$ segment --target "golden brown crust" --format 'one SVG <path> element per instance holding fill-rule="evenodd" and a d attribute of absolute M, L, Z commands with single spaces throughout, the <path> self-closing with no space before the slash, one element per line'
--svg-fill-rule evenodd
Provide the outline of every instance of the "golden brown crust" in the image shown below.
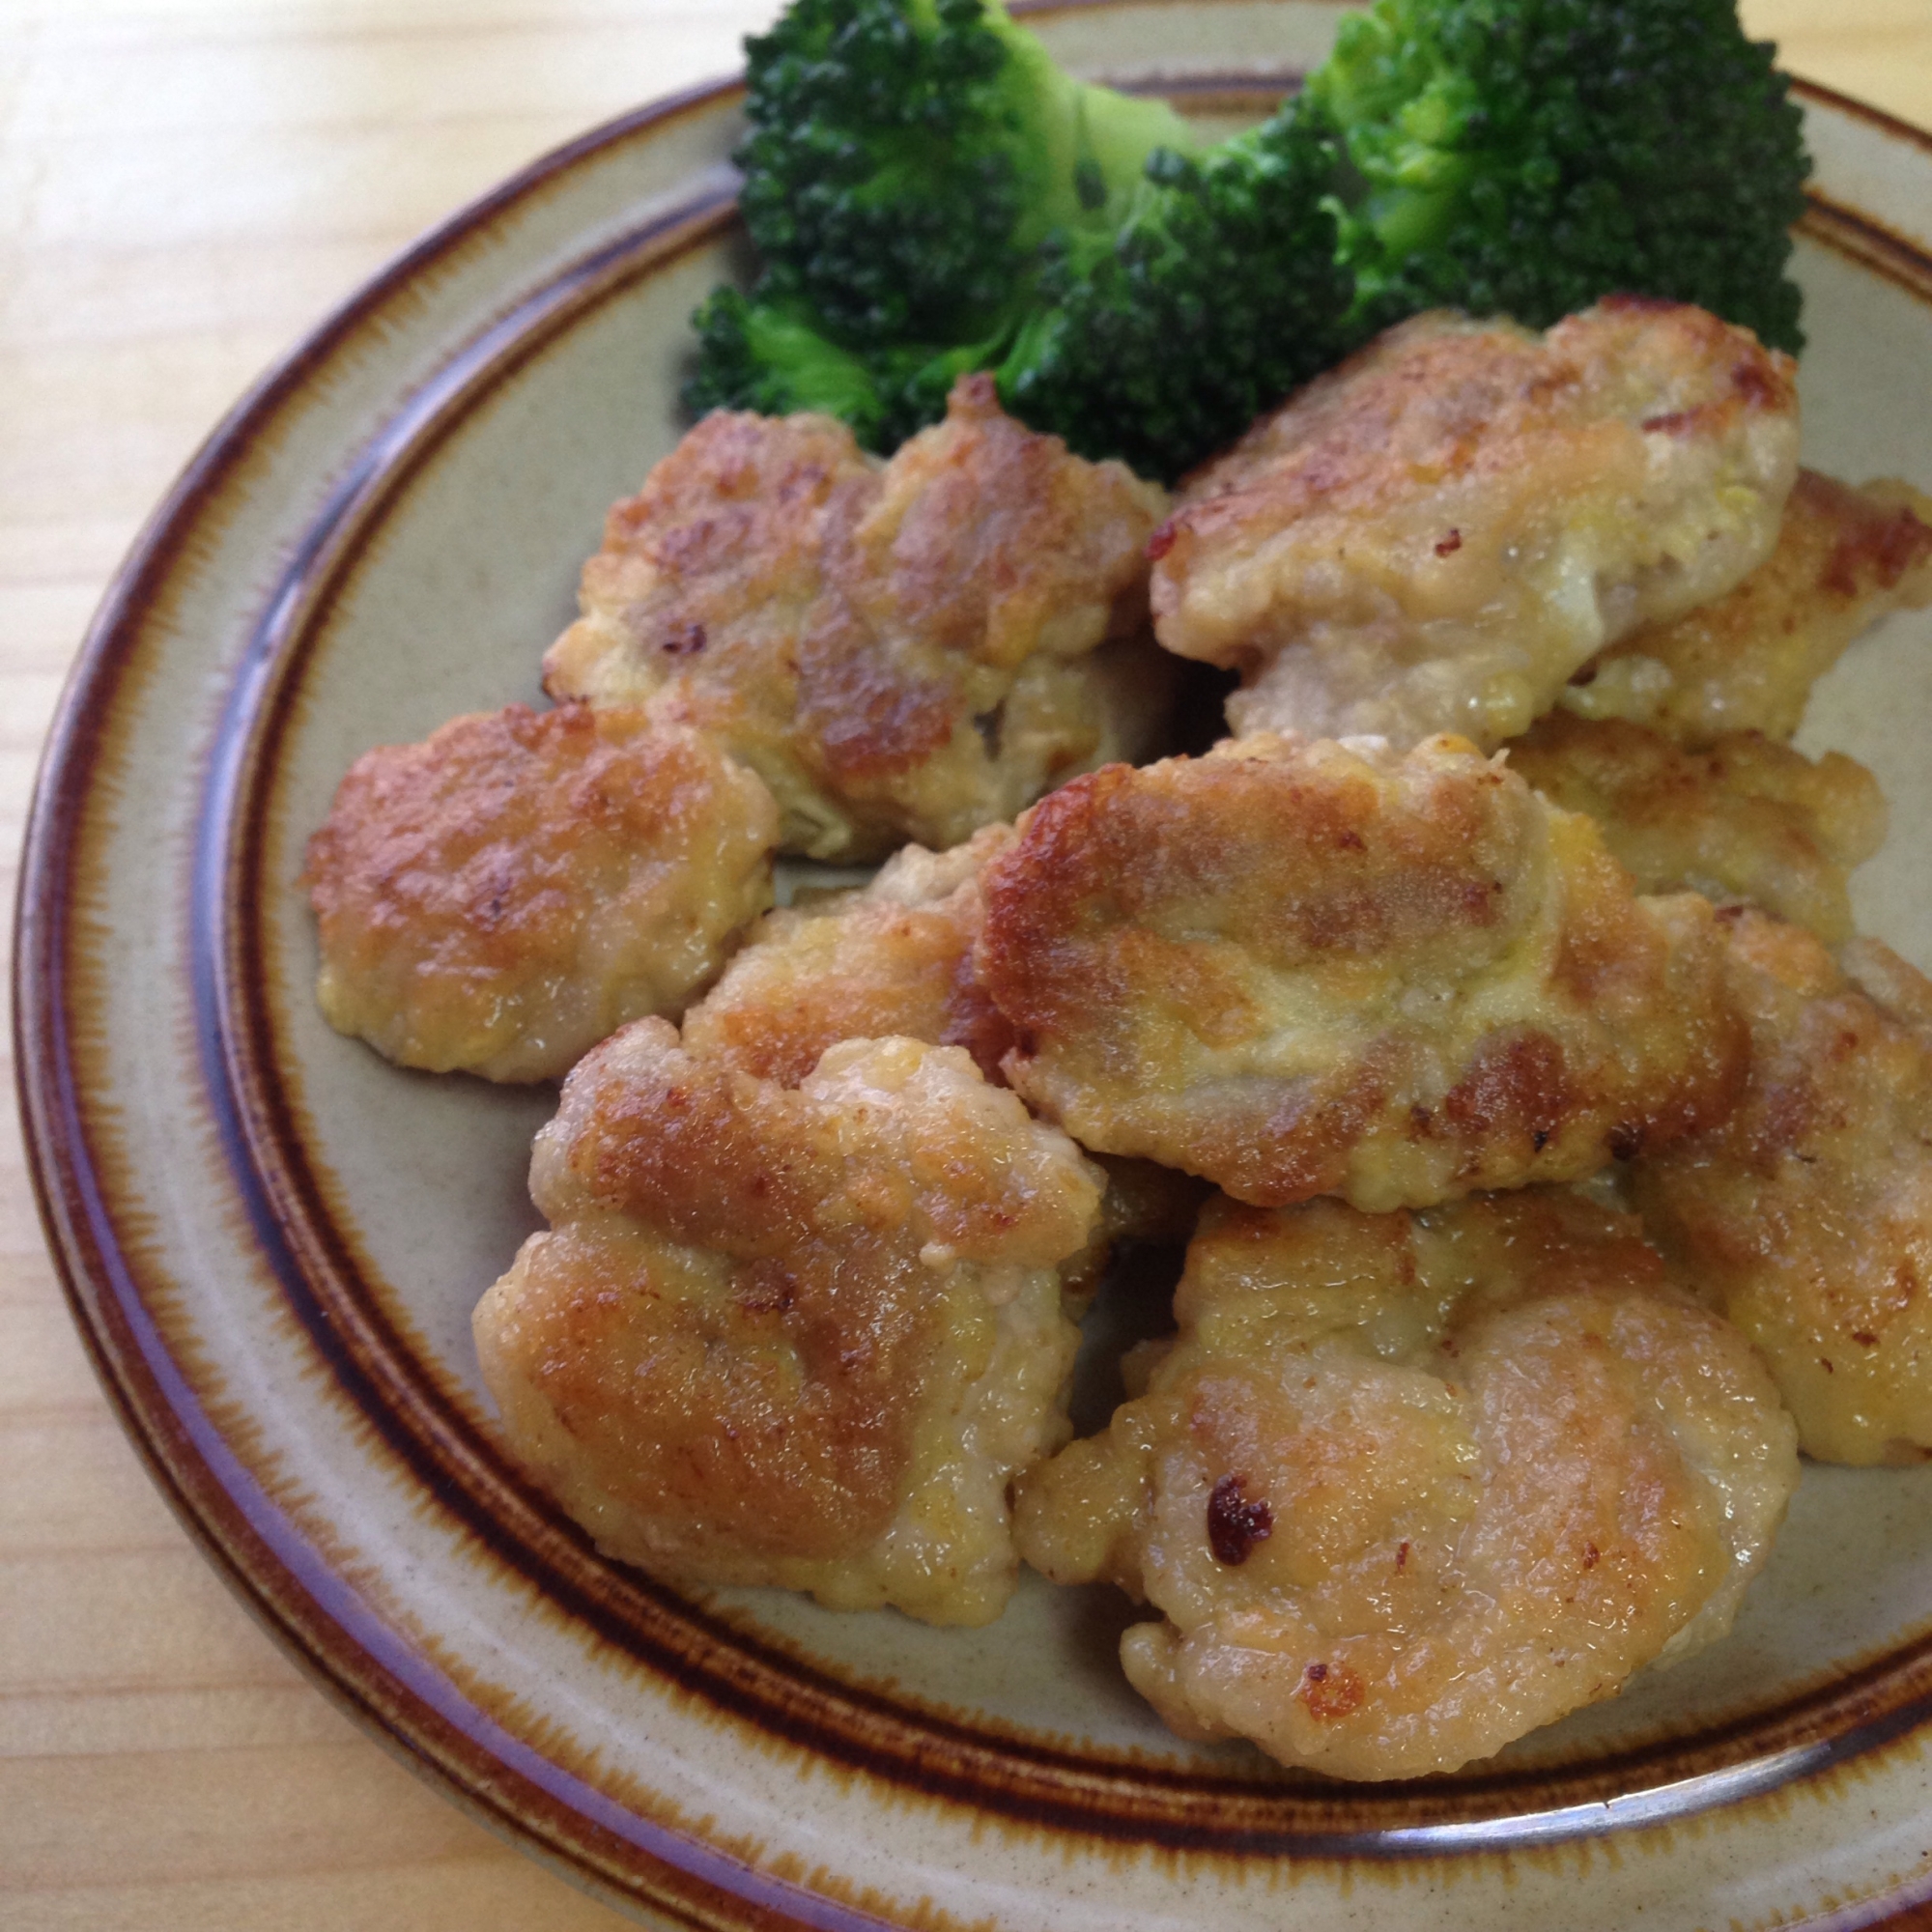
<path fill-rule="evenodd" d="M 983 914 L 978 877 L 986 863 L 1012 839 L 1010 827 L 990 827 L 945 855 L 903 847 L 867 888 L 767 916 L 711 993 L 686 1014 L 682 1037 L 689 1052 L 787 1087 L 800 1085 L 829 1047 L 846 1039 L 896 1036 L 965 1048 L 988 1082 L 1005 1084 L 1001 1065 L 1015 1037 L 976 974 L 975 946 Z M 1087 1249 L 1061 1268 L 1068 1308 L 1076 1315 L 1099 1284 L 1111 1255 L 1121 1242 L 1184 1243 L 1207 1190 L 1201 1181 L 1148 1161 L 1101 1156 L 1106 1190 Z"/>
<path fill-rule="evenodd" d="M 1118 463 L 1088 464 L 1002 412 L 990 376 L 961 378 L 943 422 L 914 438 L 883 468 L 867 460 L 842 425 L 812 415 L 774 419 L 724 412 L 704 418 L 608 524 L 604 550 L 584 567 L 582 616 L 546 657 L 547 689 L 600 703 L 649 700 L 656 714 L 714 733 L 771 784 L 785 814 L 785 845 L 823 858 L 880 855 L 907 836 L 941 849 L 1015 811 L 1057 779 L 1111 756 L 1137 755 L 1164 698 L 1158 653 L 1145 639 L 1145 542 L 1166 499 Z"/>
<path fill-rule="evenodd" d="M 963 1054 L 904 1039 L 852 1042 L 833 1050 L 801 1090 L 785 1090 L 684 1052 L 668 1025 L 651 1020 L 628 1028 L 582 1062 L 537 1148 L 531 1188 L 554 1230 L 535 1236 L 476 1311 L 479 1354 L 515 1451 L 609 1551 L 675 1580 L 784 1583 L 844 1607 L 890 1602 L 935 1622 L 980 1622 L 999 1611 L 1013 1576 L 1004 1491 L 1012 1471 L 1065 1439 L 1064 1388 L 1077 1337 L 1060 1312 L 1059 1264 L 1081 1250 L 1097 1212 L 1101 1179 L 1062 1134 L 1029 1121 L 1015 1097 L 983 1083 Z"/>
<path fill-rule="evenodd" d="M 1720 1126 L 1637 1162 L 1631 1172 L 1635 1200 L 1653 1236 L 1764 1352 L 1811 1456 L 1854 1463 L 1918 1460 L 1932 1450 L 1932 1038 L 1924 1029 L 1932 986 L 1894 954 L 1868 942 L 1848 951 L 1864 982 L 1854 983 L 1810 934 L 1742 908 L 1726 915 L 1733 992 L 1752 1030 L 1750 1079 L 1736 1113 Z"/>
<path fill-rule="evenodd" d="M 554 1078 L 622 1022 L 648 1013 L 673 1013 L 717 973 L 734 934 L 769 904 L 777 812 L 762 782 L 693 733 L 651 725 L 642 711 L 567 705 L 544 715 L 519 705 L 453 720 L 421 744 L 380 748 L 359 758 L 339 786 L 328 820 L 309 840 L 304 879 L 319 923 L 323 959 L 318 997 L 330 1023 L 405 1065 L 441 1071 L 463 1068 L 503 1081 Z"/>
<path fill-rule="evenodd" d="M 1592 652 L 1643 620 L 1674 615 L 1727 590 L 1769 554 L 1797 463 L 1797 411 L 1791 361 L 1697 308 L 1614 298 L 1539 336 L 1511 325 L 1439 312 L 1408 320 L 1303 390 L 1184 485 L 1180 505 L 1153 540 L 1152 605 L 1158 635 L 1168 649 L 1243 670 L 1249 686 L 1228 704 L 1236 730 L 1385 735 L 1405 746 L 1435 731 L 1459 730 L 1488 748 L 1524 729 Z"/>
<path fill-rule="evenodd" d="M 1758 731 L 1728 733 L 1704 751 L 1686 751 L 1659 732 L 1622 720 L 1588 721 L 1557 710 L 1508 748 L 1511 766 L 1553 803 L 1595 819 L 1609 849 L 1645 894 L 1696 891 L 1719 903 L 1745 901 L 1802 924 L 1834 947 L 1852 937 L 1848 872 L 1877 852 L 1885 837 L 1889 812 L 1874 777 L 1855 760 L 1833 751 L 1815 761 Z"/>
<path fill-rule="evenodd" d="M 1476 1188 L 1569 1178 L 1721 1116 L 1742 1077 L 1743 1033 L 1726 1001 L 1712 909 L 1700 898 L 1638 899 L 1586 820 L 1548 807 L 1520 779 L 1458 740 L 1438 740 L 1403 758 L 1370 748 L 1256 738 L 1140 770 L 1112 766 L 1043 800 L 985 872 L 980 974 L 1019 1037 L 1006 1071 L 1019 1092 L 1092 1149 L 1150 1157 L 1210 1179 L 1237 1198 L 1273 1206 L 1334 1191 L 1368 1208 L 1425 1204 Z"/>
<path fill-rule="evenodd" d="M 1785 506 L 1776 547 L 1768 560 L 1726 596 L 1668 622 L 1648 625 L 1612 645 L 1577 673 L 1562 696 L 1565 707 L 1588 718 L 1622 718 L 1645 724 L 1692 748 L 1708 746 L 1726 733 L 1748 729 L 1786 739 L 1798 728 L 1811 687 L 1858 635 L 1893 610 L 1922 608 L 1932 600 L 1932 498 L 1900 482 L 1882 480 L 1856 487 L 1803 469 Z"/>
<path fill-rule="evenodd" d="M 1130 1680 L 1184 1737 L 1247 1736 L 1286 1763 L 1366 1779 L 1450 1770 L 1619 1687 L 1633 1670 L 1720 1636 L 1766 1553 L 1798 1475 L 1792 1428 L 1747 1342 L 1670 1285 L 1634 1221 L 1554 1189 L 1469 1198 L 1422 1214 L 1365 1215 L 1330 1200 L 1271 1212 L 1219 1202 L 1205 1212 L 1176 1300 L 1179 1336 L 1103 1435 L 1074 1444 L 1020 1482 L 1015 1524 L 1024 1557 L 1058 1581 L 1113 1580 L 1164 1614 L 1126 1633 L 1121 1650 Z"/>
<path fill-rule="evenodd" d="M 800 1085 L 828 1047 L 847 1038 L 899 1036 L 966 1049 L 988 1079 L 1000 1079 L 1000 1062 L 1012 1043 L 1011 1030 L 978 980 L 972 953 L 981 916 L 978 878 L 980 866 L 1011 838 L 1010 828 L 999 825 L 942 856 L 914 845 L 901 850 L 867 887 L 809 907 L 775 911 L 758 924 L 715 989 L 685 1017 L 684 1037 L 690 1049 L 784 1086 Z"/>

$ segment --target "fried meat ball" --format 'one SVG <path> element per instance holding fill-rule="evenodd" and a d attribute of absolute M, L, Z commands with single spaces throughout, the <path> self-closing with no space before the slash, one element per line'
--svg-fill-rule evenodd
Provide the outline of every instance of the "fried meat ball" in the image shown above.
<path fill-rule="evenodd" d="M 1015 1524 L 1023 1556 L 1058 1582 L 1112 1580 L 1163 1614 L 1125 1633 L 1121 1657 L 1131 1683 L 1184 1738 L 1248 1737 L 1283 1763 L 1365 1780 L 1449 1771 L 1618 1689 L 1641 1665 L 1678 1659 L 1724 1634 L 1776 1532 L 1799 1475 L 1791 1424 L 1761 1363 L 1739 1333 L 1671 1286 L 1634 1222 L 1557 1189 L 1471 1198 L 1419 1214 L 1364 1215 L 1335 1201 L 1267 1211 L 1223 1202 L 1206 1213 L 1176 1300 L 1179 1335 L 1103 1435 L 1075 1443 L 1020 1482 Z"/>
<path fill-rule="evenodd" d="M 1075 781 L 1036 807 L 985 871 L 980 975 L 1018 1037 L 1005 1070 L 1022 1095 L 1091 1149 L 1148 1157 L 1211 1179 L 1235 1197 L 1268 1207 L 1333 1192 L 1369 1210 L 1423 1206 L 1480 1188 L 1570 1179 L 1720 1118 L 1743 1077 L 1744 1033 L 1724 992 L 1721 947 L 1709 902 L 1693 895 L 1639 899 L 1588 819 L 1552 809 L 1504 765 L 1449 737 L 1401 756 L 1369 740 L 1354 746 L 1258 737 L 1138 770 L 1116 766 Z"/>
<path fill-rule="evenodd" d="M 865 888 L 766 915 L 711 993 L 686 1015 L 683 1037 L 689 1049 L 785 1086 L 800 1085 L 827 1048 L 846 1038 L 900 1036 L 967 1049 L 987 1078 L 998 1080 L 1000 1061 L 1012 1043 L 1011 1031 L 977 980 L 972 953 L 980 920 L 979 874 L 986 860 L 1011 839 L 1011 828 L 986 827 L 972 839 L 941 855 L 915 845 L 902 848 Z"/>
<path fill-rule="evenodd" d="M 1173 668 L 1146 638 L 1146 542 L 1167 499 L 1117 461 L 1091 465 L 1003 414 L 989 375 L 958 383 L 944 421 L 912 439 L 883 467 L 865 456 L 844 425 L 825 416 L 708 415 L 609 519 L 603 547 L 582 571 L 581 616 L 545 658 L 546 689 L 598 704 L 649 702 L 654 715 L 707 730 L 768 781 L 782 809 L 784 848 L 823 859 L 879 857 L 908 838 L 942 850 L 1017 810 L 1060 779 L 1111 758 L 1144 754 L 1166 706 Z"/>
<path fill-rule="evenodd" d="M 1245 687 L 1227 701 L 1236 733 L 1380 734 L 1405 747 L 1438 731 L 1462 732 L 1488 750 L 1527 728 L 1590 655 L 1641 623 L 1671 618 L 1728 590 L 1769 555 L 1797 466 L 1798 412 L 1791 360 L 1700 309 L 1644 298 L 1614 297 L 1539 335 L 1511 324 L 1436 311 L 1407 321 L 1302 390 L 1185 484 L 1179 506 L 1153 541 L 1152 605 L 1158 637 L 1171 651 L 1243 671 Z"/>
<path fill-rule="evenodd" d="M 1687 746 L 1699 749 L 1731 732 L 1752 728 L 1781 740 L 1797 730 L 1812 686 L 1861 632 L 1893 611 L 1932 605 L 1932 498 L 1901 482 L 1882 479 L 1856 488 L 1803 469 L 1786 505 L 1776 546 L 1769 559 L 1727 595 L 1670 621 L 1648 624 L 1609 647 L 1575 677 L 1561 696 L 1564 707 L 1590 719 L 1621 718 L 1652 726 Z"/>
<path fill-rule="evenodd" d="M 358 759 L 342 781 L 327 823 L 308 841 L 304 879 L 321 929 L 320 1005 L 331 1025 L 403 1065 L 437 1071 L 466 1069 L 501 1082 L 559 1077 L 587 1049 L 632 1017 L 675 1012 L 719 971 L 731 939 L 770 903 L 778 814 L 765 785 L 695 732 L 652 724 L 641 711 L 567 705 L 543 715 L 514 704 L 502 712 L 459 717 L 419 744 L 379 748 Z"/>
<path fill-rule="evenodd" d="M 1634 1163 L 1628 1179 L 1649 1234 L 1763 1351 L 1810 1456 L 1841 1463 L 1918 1462 L 1932 1449 L 1932 983 L 1876 941 L 1846 948 L 1847 974 L 1811 935 L 1752 911 L 1728 912 L 1732 983 L 1753 1033 L 1750 1079 L 1739 1109 L 1723 1125 Z"/>
<path fill-rule="evenodd" d="M 905 846 L 866 888 L 766 915 L 715 988 L 684 1018 L 683 1038 L 688 1051 L 791 1088 L 802 1083 L 827 1049 L 848 1038 L 895 1035 L 966 1049 L 989 1082 L 1003 1083 L 1001 1061 L 1013 1044 L 1013 1034 L 978 979 L 973 955 L 982 912 L 978 881 L 985 863 L 1011 841 L 1011 828 L 998 825 L 944 855 Z M 1127 1240 L 1171 1245 L 1185 1241 L 1205 1192 L 1200 1181 L 1146 1161 L 1101 1155 L 1096 1163 L 1107 1179 L 1101 1209 L 1085 1255 L 1063 1268 L 1070 1313 L 1084 1308 L 1116 1246 Z"/>
<path fill-rule="evenodd" d="M 1725 734 L 1704 751 L 1685 751 L 1658 731 L 1615 718 L 1592 722 L 1556 710 L 1509 747 L 1510 765 L 1553 803 L 1595 819 L 1609 849 L 1646 894 L 1690 889 L 1718 902 L 1746 901 L 1807 927 L 1830 946 L 1841 945 L 1853 934 L 1847 874 L 1877 852 L 1885 838 L 1889 811 L 1874 777 L 1854 759 L 1833 751 L 1815 761 L 1756 730 Z"/>
<path fill-rule="evenodd" d="M 530 1237 L 473 1318 L 480 1361 L 514 1454 L 607 1553 L 677 1584 L 769 1584 L 809 1591 L 833 1608 L 897 1607 L 929 1623 L 981 1624 L 999 1615 L 1015 1578 L 1008 1479 L 1065 1441 L 1065 1391 L 1079 1336 L 1062 1312 L 1060 1264 L 1082 1251 L 1097 1214 L 1102 1179 L 1063 1133 L 1031 1121 L 1015 1095 L 985 1083 L 963 1051 L 900 1038 L 841 1043 L 793 1091 L 684 1052 L 669 1025 L 650 1019 L 628 1027 L 581 1062 L 534 1152 L 531 1192 L 553 1227 Z"/>

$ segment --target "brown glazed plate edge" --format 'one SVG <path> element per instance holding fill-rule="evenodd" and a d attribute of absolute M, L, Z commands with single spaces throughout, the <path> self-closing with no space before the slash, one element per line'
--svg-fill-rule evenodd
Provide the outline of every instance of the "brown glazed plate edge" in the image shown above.
<path fill-rule="evenodd" d="M 472 1812 L 599 1889 L 703 1926 L 793 1922 L 834 1927 L 879 1921 L 656 1827 L 552 1766 L 494 1723 L 340 1587 L 231 1453 L 198 1405 L 144 1305 L 139 1274 L 123 1246 L 88 1140 L 66 1003 L 69 895 L 83 802 L 128 649 L 195 520 L 217 496 L 237 456 L 334 349 L 456 243 L 577 162 L 731 96 L 736 83 L 723 81 L 624 116 L 544 157 L 408 249 L 263 378 L 214 432 L 147 526 L 90 628 L 48 740 L 26 840 L 16 916 L 14 1035 L 30 1174 L 67 1294 L 101 1381 L 156 1482 L 235 1592 L 341 1705 Z M 1885 1743 L 1921 1722 L 1931 1705 L 1918 1684 L 1904 1704 L 1882 1698 L 1846 1730 L 1841 1707 L 1831 1738 L 1792 1747 L 1771 1783 Z M 1852 212 L 1824 206 L 1820 240 L 1840 226 L 1860 239 L 1846 253 L 1888 256 L 1921 296 L 1932 289 L 1932 259 Z M 229 993 L 212 980 L 194 990 L 213 1030 L 207 1039 L 211 1082 L 228 1086 Z M 226 820 L 206 827 L 200 877 L 224 904 L 234 882 Z M 1932 136 L 1819 88 L 1800 91 L 1931 151 Z M 1301 1857 L 1361 1856 L 1370 1849 L 1356 1833 L 1295 1834 Z M 253 1162 L 257 1133 L 233 1113 L 222 1124 L 231 1165 Z M 1291 1849 L 1269 1832 L 1258 1842 L 1208 1833 L 1217 1853 L 1272 1856 Z M 1602 1801 L 1583 1801 L 1596 1824 L 1548 1822 L 1557 1833 L 1614 1826 Z M 271 1207 L 256 1237 L 280 1244 L 286 1230 Z M 1444 1852 L 1450 1842 L 1429 1831 L 1414 1852 Z M 1098 1823 L 1091 1814 L 1054 1821 L 1074 1831 Z M 1381 1857 L 1408 1847 L 1378 1833 Z M 1259 85 L 1260 77 L 1230 77 L 1229 93 Z M 688 207 L 680 214 L 700 221 L 717 211 Z M 514 348 L 514 327 L 491 355 Z"/>
<path fill-rule="evenodd" d="M 1280 1816 L 1281 1794 L 1239 1779 L 1185 1776 L 1001 1739 L 935 1715 L 906 1725 L 903 1700 L 869 1698 L 634 1579 L 628 1584 L 574 1539 L 544 1532 L 545 1507 L 512 1466 L 466 1435 L 464 1418 L 421 1389 L 407 1345 L 358 1276 L 353 1242 L 335 1227 L 277 1071 L 256 910 L 271 886 L 264 871 L 268 775 L 296 696 L 313 613 L 381 515 L 383 500 L 431 450 L 436 431 L 417 422 L 397 432 L 291 576 L 251 659 L 273 672 L 273 685 L 240 701 L 225 731 L 208 819 L 235 847 L 211 857 L 196 900 L 200 954 L 213 982 L 207 1026 L 223 1043 L 221 1112 L 244 1149 L 237 1168 L 261 1185 L 260 1220 L 300 1248 L 278 1264 L 292 1307 L 348 1382 L 358 1413 L 381 1417 L 394 1450 L 444 1499 L 463 1492 L 477 1539 L 610 1641 L 767 1728 L 801 1738 L 827 1760 L 1032 1822 L 1182 1849 L 1336 1856 L 1435 1852 L 1508 1821 L 1517 1842 L 1667 1816 L 1775 1786 L 1896 1735 L 1902 1712 L 1921 1709 L 1932 1674 L 1932 1646 L 1915 1646 L 1908 1679 L 1902 1652 L 1780 1707 L 1700 1731 L 1693 1741 L 1633 1747 L 1595 1759 L 1585 1773 L 1523 1767 L 1458 1779 L 1372 1788 L 1376 1796 L 1297 1795 L 1293 1822 Z M 481 339 L 446 372 L 469 398 L 487 390 L 578 306 L 637 270 L 621 246 L 558 279 L 504 326 L 499 349 Z M 723 1673 L 706 1663 L 728 1652 Z"/>

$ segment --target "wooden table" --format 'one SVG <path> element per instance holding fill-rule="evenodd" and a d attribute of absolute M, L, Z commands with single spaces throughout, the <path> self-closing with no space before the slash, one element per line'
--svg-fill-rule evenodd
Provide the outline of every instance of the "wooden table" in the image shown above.
<path fill-rule="evenodd" d="M 733 66 L 738 37 L 773 11 L 769 0 L 0 0 L 0 869 L 7 904 L 40 742 L 89 613 L 148 508 L 237 392 L 314 319 L 420 229 L 541 151 L 639 100 Z M 230 1600 L 152 1491 L 94 1383 L 43 1252 L 11 1110 L 0 1117 L 0 1922 L 11 1928 L 140 1928 L 140 1932 L 572 1932 L 619 1920 L 470 1823 L 338 1716 Z M 1750 0 L 1752 29 L 1781 39 L 1790 67 L 1932 126 L 1932 0 Z"/>

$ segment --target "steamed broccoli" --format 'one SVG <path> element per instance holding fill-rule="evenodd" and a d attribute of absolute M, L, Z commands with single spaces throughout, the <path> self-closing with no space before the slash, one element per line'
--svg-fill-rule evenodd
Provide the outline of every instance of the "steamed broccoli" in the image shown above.
<path fill-rule="evenodd" d="M 1335 167 L 1332 145 L 1293 104 L 1267 123 L 1196 158 L 1162 152 L 1149 158 L 1144 185 L 1113 236 L 1056 239 L 1047 245 L 1037 303 L 998 368 L 1003 400 L 1029 424 L 1060 434 L 1083 456 L 1119 456 L 1145 473 L 1170 480 L 1239 434 L 1261 412 L 1338 357 L 1352 285 L 1336 257 L 1337 221 L 1323 200 Z"/>
<path fill-rule="evenodd" d="M 1692 300 L 1796 350 L 1800 296 L 1784 272 L 1807 165 L 1786 82 L 1741 31 L 1730 0 L 1385 0 L 1343 23 L 1333 57 L 1269 123 L 1202 154 L 1170 110 L 1070 81 L 995 0 L 797 0 L 770 36 L 752 42 L 744 212 L 765 271 L 750 298 L 720 290 L 697 315 L 702 348 L 691 406 L 830 410 L 882 450 L 941 413 L 949 383 L 963 369 L 994 368 L 1008 408 L 1090 456 L 1118 455 L 1165 479 L 1184 471 L 1313 373 L 1402 316 L 1444 303 L 1543 326 L 1615 290 Z"/>
<path fill-rule="evenodd" d="M 1353 175 L 1340 247 L 1356 279 L 1355 328 L 1360 334 L 1420 309 L 1447 304 L 1544 327 L 1613 291 L 1690 300 L 1752 328 L 1769 344 L 1800 349 L 1800 292 L 1784 273 L 1808 167 L 1786 78 L 1773 70 L 1774 47 L 1745 39 L 1731 0 L 1378 0 L 1372 12 L 1343 21 L 1333 54 L 1307 85 L 1308 109 L 1338 135 Z"/>
<path fill-rule="evenodd" d="M 992 0 L 798 0 L 766 36 L 749 39 L 747 114 L 753 129 L 737 156 L 746 176 L 740 208 L 764 266 L 761 304 L 803 309 L 831 340 L 852 350 L 962 343 L 995 331 L 1002 316 L 1021 308 L 1041 241 L 1056 231 L 1113 226 L 1151 149 L 1194 145 L 1188 126 L 1162 101 L 1136 99 L 1074 81 Z"/>
<path fill-rule="evenodd" d="M 821 330 L 801 303 L 773 301 L 763 281 L 751 298 L 727 285 L 714 290 L 692 317 L 700 347 L 696 370 L 683 387 L 683 401 L 695 415 L 716 408 L 745 409 L 775 415 L 810 410 L 844 419 L 863 447 L 886 453 L 944 413 L 945 397 L 956 374 L 987 366 L 997 350 L 985 340 L 948 348 L 911 343 L 861 352 L 841 347 Z"/>
<path fill-rule="evenodd" d="M 867 446 L 881 447 L 890 438 L 889 411 L 876 372 L 861 357 L 836 346 L 798 314 L 768 303 L 749 301 L 738 290 L 724 285 L 713 291 L 692 318 L 701 348 L 697 372 L 686 385 L 685 402 L 697 413 L 716 407 L 743 408 L 773 416 L 813 411 L 842 418 Z"/>

